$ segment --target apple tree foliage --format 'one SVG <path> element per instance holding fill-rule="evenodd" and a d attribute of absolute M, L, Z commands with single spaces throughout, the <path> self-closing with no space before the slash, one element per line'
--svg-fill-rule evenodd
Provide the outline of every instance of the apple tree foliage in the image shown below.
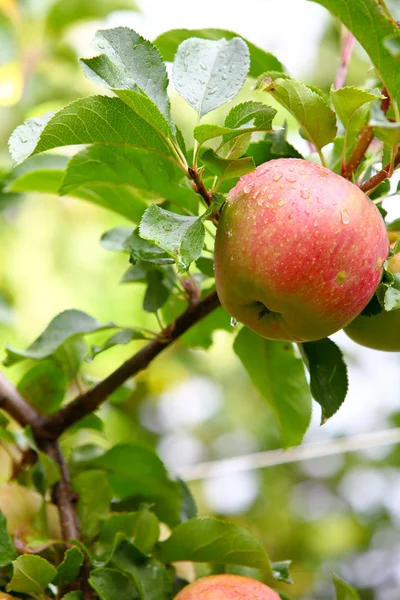
<path fill-rule="evenodd" d="M 2 175 L 0 203 L 13 202 L 27 191 L 75 197 L 110 210 L 132 223 L 106 231 L 99 242 L 105 250 L 124 254 L 127 260 L 121 283 L 144 284 L 143 310 L 157 315 L 164 326 L 157 332 L 123 326 L 117 319 L 105 323 L 73 307 L 54 317 L 40 336 L 24 349 L 7 346 L 4 365 L 9 367 L 26 360 L 29 365 L 16 390 L 0 390 L 0 439 L 23 450 L 29 458 L 22 472 L 15 474 L 20 485 L 35 489 L 40 507 L 34 519 L 11 531 L 4 516 L 0 514 L 0 587 L 13 597 L 80 599 L 98 596 L 102 600 L 171 600 L 186 583 L 174 564 L 180 561 L 206 563 L 212 573 L 249 573 L 275 588 L 279 581 L 290 582 L 287 562 L 272 562 L 258 540 L 244 527 L 221 519 L 199 517 L 187 485 L 169 474 L 153 450 L 129 442 L 106 449 L 92 444 L 75 447 L 65 465 L 56 440 L 78 427 L 102 428 L 95 409 L 178 338 L 188 347 L 209 348 L 214 329 L 231 331 L 233 347 L 255 387 L 274 412 L 284 448 L 301 442 L 310 422 L 312 397 L 321 405 L 322 423 L 335 414 L 345 399 L 348 386 L 346 365 L 338 347 L 330 338 L 296 345 L 266 340 L 233 322 L 218 303 L 213 283 L 213 237 L 227 193 L 241 177 L 268 160 L 285 157 L 306 158 L 286 139 L 286 128 L 275 126 L 274 120 L 281 107 L 293 115 L 310 149 L 310 158 L 345 176 L 364 185 L 380 171 L 379 162 L 389 166 L 374 189 L 374 202 L 379 206 L 389 191 L 384 181 L 398 165 L 400 126 L 400 30 L 384 3 L 377 0 L 316 0 L 338 18 L 364 47 L 374 68 L 366 89 L 344 86 L 329 94 L 290 77 L 279 59 L 233 32 L 217 29 L 171 30 L 151 42 L 126 27 L 98 31 L 93 42 L 94 56 L 80 60 L 85 76 L 99 86 L 97 94 L 74 101 L 59 110 L 26 120 L 11 136 L 9 146 L 16 168 Z M 87 389 L 70 402 L 74 378 L 89 362 L 116 345 L 136 345 L 131 358 L 102 382 L 87 381 Z M 199 121 L 186 141 L 173 119 L 168 92 L 171 86 L 196 111 Z M 387 272 L 366 312 L 400 308 L 398 281 Z M 80 10 L 76 1 L 55 3 L 48 17 L 48 30 L 54 36 Z M 258 101 L 234 102 L 248 77 L 259 92 Z M 357 599 L 357 591 L 335 576 L 336 600 Z M 229 102 L 224 123 L 203 123 L 201 118 Z M 378 150 L 360 149 L 366 130 L 379 140 Z M 51 527 L 49 514 L 51 500 L 59 506 L 61 527 Z M 90 344 L 91 334 L 105 332 L 103 345 Z M 168 535 L 160 536 L 160 523 L 169 528 Z M 67 146 L 75 146 L 76 152 L 62 153 Z M 281 598 L 290 598 L 290 588 L 285 588 Z M 170 82 L 165 63 L 172 63 Z M 390 98 L 390 105 L 383 109 L 384 98 Z M 118 2 L 125 9 L 130 2 Z"/>

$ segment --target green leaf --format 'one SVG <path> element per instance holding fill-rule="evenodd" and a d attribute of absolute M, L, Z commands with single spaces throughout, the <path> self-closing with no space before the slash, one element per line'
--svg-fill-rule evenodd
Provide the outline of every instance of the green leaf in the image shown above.
<path fill-rule="evenodd" d="M 155 244 L 167 252 L 176 262 L 179 270 L 186 271 L 189 267 L 191 263 L 199 258 L 203 249 L 205 236 L 204 217 L 195 217 L 183 216 L 163 209 L 156 205 L 152 205 L 146 211 L 143 216 L 139 226 L 139 233 L 142 238 Z"/>
<path fill-rule="evenodd" d="M 137 10 L 137 4 L 132 0 L 96 0 L 96 2 L 87 2 L 83 3 L 79 0 L 68 0 L 68 3 L 63 0 L 57 0 L 52 4 L 47 17 L 47 26 L 56 34 L 60 34 L 61 31 L 79 21 L 88 19 L 95 20 L 100 20 L 108 16 L 112 11 L 125 10 Z"/>
<path fill-rule="evenodd" d="M 130 576 L 123 573 L 120 570 L 107 568 L 101 568 L 90 571 L 89 583 L 98 595 L 101 600 L 140 600 L 140 596 L 133 580 Z"/>
<path fill-rule="evenodd" d="M 56 411 L 60 406 L 63 400 L 65 394 L 67 383 L 63 367 L 59 363 L 51 359 L 46 359 L 40 361 L 24 374 L 17 387 L 22 396 L 33 406 L 46 415 Z"/>
<path fill-rule="evenodd" d="M 272 571 L 269 558 L 257 539 L 244 527 L 232 523 L 211 518 L 195 518 L 182 523 L 173 529 L 169 538 L 160 544 L 161 556 L 163 561 L 170 562 L 186 560 L 196 562 L 209 562 L 214 563 L 243 565 L 260 569 L 264 572 L 266 576 L 272 579 Z"/>
<path fill-rule="evenodd" d="M 284 583 L 292 584 L 293 582 L 289 570 L 289 568 L 292 562 L 291 560 L 285 560 L 287 561 L 272 562 L 271 567 L 272 565 L 273 575 L 276 580 L 286 582 Z"/>
<path fill-rule="evenodd" d="M 63 596 L 62 599 L 63 600 L 83 600 L 82 592 L 76 591 L 72 592 L 70 592 Z"/>
<path fill-rule="evenodd" d="M 147 95 L 156 105 L 167 120 L 170 121 L 170 102 L 167 94 L 168 78 L 165 65 L 156 47 L 133 30 L 126 27 L 117 27 L 117 28 L 97 31 L 93 43 L 95 50 L 100 51 L 100 55 L 89 59 L 81 59 L 85 74 L 90 79 L 113 90 L 117 95 L 119 90 L 131 90 L 140 91 Z"/>
<path fill-rule="evenodd" d="M 116 327 L 113 323 L 103 325 L 87 314 L 78 310 L 72 309 L 64 311 L 52 319 L 48 326 L 38 338 L 25 350 L 18 350 L 11 347 L 7 347 L 7 356 L 3 363 L 7 366 L 12 365 L 25 359 L 39 360 L 53 355 L 64 343 L 72 338 Z"/>
<path fill-rule="evenodd" d="M 110 504 L 112 497 L 112 490 L 106 473 L 101 470 L 89 470 L 78 474 L 73 480 L 73 486 L 75 491 L 79 494 L 78 509 L 78 514 L 82 525 L 82 529 L 85 539 L 89 541 L 93 540 L 97 535 L 99 531 L 101 520 L 107 517 L 109 513 Z"/>
<path fill-rule="evenodd" d="M 331 88 L 330 96 L 333 106 L 337 114 L 345 129 L 345 137 L 343 153 L 347 158 L 356 143 L 357 137 L 363 125 L 367 123 L 370 111 L 370 104 L 378 100 L 381 96 L 368 91 L 349 86 L 335 90 Z"/>
<path fill-rule="evenodd" d="M 7 591 L 13 591 L 28 594 L 36 594 L 43 595 L 46 587 L 55 577 L 57 573 L 56 569 L 46 560 L 36 555 L 22 555 L 13 562 L 13 576 L 6 588 Z"/>
<path fill-rule="evenodd" d="M 333 140 L 337 133 L 335 113 L 331 109 L 326 101 L 321 95 L 302 83 L 287 77 L 282 78 L 279 73 L 266 73 L 260 80 L 259 85 L 259 89 L 269 93 L 285 108 L 294 116 L 301 126 L 307 139 L 320 149 Z"/>
<path fill-rule="evenodd" d="M 344 0 L 311 0 L 325 7 L 334 15 L 349 29 L 364 48 L 369 56 L 393 101 L 400 105 L 400 55 L 393 56 L 385 43 L 385 39 L 399 35 L 395 20 L 390 19 L 384 8 L 383 3 L 372 0 L 352 0 L 348 2 Z"/>
<path fill-rule="evenodd" d="M 78 576 L 80 570 L 83 563 L 84 557 L 83 553 L 75 546 L 74 546 L 65 552 L 64 558 L 62 562 L 57 569 L 57 576 L 55 582 L 55 584 L 62 587 L 63 586 L 71 584 L 75 581 Z"/>
<path fill-rule="evenodd" d="M 6 517 L 0 509 L 0 567 L 4 567 L 8 565 L 17 557 L 17 553 L 15 549 L 11 538 L 7 530 L 7 526 Z"/>
<path fill-rule="evenodd" d="M 200 155 L 201 160 L 213 174 L 217 176 L 221 182 L 225 179 L 237 178 L 254 170 L 255 166 L 254 162 L 251 157 L 230 160 L 219 157 L 212 149 L 208 149 Z"/>
<path fill-rule="evenodd" d="M 229 40 L 238 36 L 237 33 L 228 30 L 212 29 L 195 29 L 191 30 L 185 29 L 177 29 L 171 30 L 160 35 L 154 42 L 155 45 L 159 50 L 165 61 L 172 62 L 175 54 L 180 44 L 185 40 L 189 38 L 201 38 L 211 40 L 219 40 L 222 38 Z M 240 36 L 247 45 L 250 52 L 250 68 L 249 75 L 255 78 L 267 71 L 284 71 L 283 66 L 275 56 L 254 45 L 242 36 Z"/>
<path fill-rule="evenodd" d="M 347 367 L 342 354 L 338 346 L 331 340 L 327 338 L 320 340 L 299 344 L 300 349 L 304 354 L 306 363 L 310 373 L 310 385 L 312 396 L 320 405 L 322 410 L 321 421 L 323 423 L 335 414 L 345 399 L 348 389 L 348 380 Z"/>
<path fill-rule="evenodd" d="M 224 134 L 232 132 L 232 128 L 218 125 L 210 124 L 202 124 L 194 127 L 194 138 L 201 144 L 210 139 L 221 136 Z"/>
<path fill-rule="evenodd" d="M 35 191 L 45 193 L 56 193 L 59 187 L 66 167 L 69 159 L 67 156 L 56 154 L 49 154 L 35 156 L 28 159 L 22 164 L 13 169 L 9 175 L 5 189 L 7 192 L 18 192 Z"/>
<path fill-rule="evenodd" d="M 336 600 L 359 600 L 359 596 L 356 590 L 349 584 L 333 573 L 332 578 L 334 584 L 336 595 Z"/>
<path fill-rule="evenodd" d="M 134 265 L 139 262 L 168 268 L 168 265 L 174 262 L 174 259 L 169 256 L 165 251 L 154 244 L 140 237 L 139 233 L 139 229 L 137 227 L 125 241 L 124 244 L 125 249 L 130 253 L 130 262 Z"/>
<path fill-rule="evenodd" d="M 131 444 L 118 444 L 99 457 L 95 458 L 89 463 L 91 467 L 105 469 L 109 475 L 109 480 L 114 494 L 122 500 L 134 496 L 143 501 L 154 503 L 154 511 L 160 519 L 170 525 L 174 525 L 180 520 L 182 499 L 180 487 L 177 482 L 171 480 L 163 464 L 154 452 L 142 446 Z M 132 470 L 132 465 L 136 466 Z"/>
<path fill-rule="evenodd" d="M 98 538 L 98 549 L 101 557 L 107 561 L 107 557 L 113 545 L 115 538 L 118 533 L 122 534 L 132 541 L 139 550 L 144 554 L 150 553 L 158 539 L 160 531 L 159 522 L 156 516 L 147 508 L 137 512 L 112 514 L 106 519 L 102 521 Z"/>
<path fill-rule="evenodd" d="M 114 334 L 109 338 L 100 346 L 92 346 L 91 348 L 90 355 L 86 357 L 86 360 L 90 360 L 94 359 L 97 355 L 114 347 L 117 345 L 126 345 L 133 341 L 137 340 L 141 340 L 148 339 L 144 333 L 144 332 L 138 329 L 123 329 Z"/>
<path fill-rule="evenodd" d="M 138 560 L 136 547 L 130 542 L 123 540 L 116 549 L 112 558 L 112 564 L 132 576 L 142 600 L 169 600 L 172 596 L 172 581 L 165 565 L 154 559 L 143 562 Z"/>
<path fill-rule="evenodd" d="M 143 149 L 133 148 L 125 146 L 116 147 L 99 144 L 87 148 L 73 156 L 69 163 L 59 191 L 62 194 L 73 194 L 75 190 L 89 186 L 91 190 L 96 191 L 97 187 L 113 189 L 120 187 L 124 189 L 134 188 L 134 193 L 140 197 L 143 209 L 153 200 L 165 198 L 179 205 L 190 209 L 198 206 L 198 196 L 190 186 L 186 184 L 186 179 L 181 183 L 183 175 L 179 168 L 168 158 Z"/>
<path fill-rule="evenodd" d="M 311 414 L 311 399 L 302 361 L 295 357 L 292 345 L 285 342 L 277 342 L 264 339 L 247 328 L 243 328 L 239 333 L 234 343 L 234 350 L 243 364 L 255 386 L 267 402 L 277 418 L 280 428 L 282 440 L 285 447 L 300 443 L 309 425 Z"/>
<path fill-rule="evenodd" d="M 130 227 L 119 226 L 107 231 L 101 236 L 100 241 L 100 245 L 106 250 L 114 252 L 118 252 L 127 251 L 125 244 L 126 240 L 131 236 L 132 232 L 132 228 Z"/>
<path fill-rule="evenodd" d="M 229 41 L 222 39 L 218 41 L 204 40 L 200 38 L 190 38 L 181 43 L 174 58 L 173 71 L 173 80 L 178 93 L 195 109 L 200 118 L 211 111 L 234 98 L 243 86 L 250 67 L 250 57 L 247 45 L 241 38 L 236 37 Z"/>
<path fill-rule="evenodd" d="M 246 155 L 252 157 L 256 166 L 260 165 L 271 160 L 281 158 L 298 158 L 302 159 L 304 157 L 286 140 L 287 128 L 286 123 L 285 122 L 283 129 L 275 132 L 268 132 L 263 140 L 249 145 Z"/>
<path fill-rule="evenodd" d="M 39 118 L 29 119 L 15 130 L 11 136 L 9 143 L 11 155 L 17 164 L 32 155 L 63 146 L 98 143 L 114 147 L 123 145 L 138 148 L 147 148 L 166 156 L 170 156 L 170 150 L 165 140 L 169 130 L 169 124 L 150 99 L 138 92 L 129 91 L 129 106 L 119 98 L 102 96 L 93 96 L 74 101 L 56 113 L 50 113 Z"/>
<path fill-rule="evenodd" d="M 155 313 L 166 303 L 171 293 L 172 288 L 171 284 L 162 272 L 152 269 L 147 272 L 146 280 L 147 286 L 143 302 L 143 308 L 146 312 Z"/>

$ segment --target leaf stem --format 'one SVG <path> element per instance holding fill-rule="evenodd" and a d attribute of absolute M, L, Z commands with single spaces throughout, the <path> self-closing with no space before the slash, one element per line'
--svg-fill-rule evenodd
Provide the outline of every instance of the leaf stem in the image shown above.
<path fill-rule="evenodd" d="M 377 173 L 366 181 L 359 185 L 360 189 L 365 192 L 372 191 L 385 180 L 391 177 L 392 174 L 395 169 L 400 166 L 400 146 L 398 146 L 397 153 L 394 158 L 393 165 L 389 163 L 382 169 Z"/>
<path fill-rule="evenodd" d="M 372 141 L 374 137 L 373 129 L 370 125 L 366 125 L 361 131 L 356 145 L 347 163 L 342 166 L 342 175 L 345 179 L 352 180 L 356 172 L 364 157 L 366 152 Z"/>
<path fill-rule="evenodd" d="M 351 58 L 354 46 L 355 40 L 354 35 L 346 28 L 342 24 L 341 31 L 341 60 L 336 76 L 334 87 L 336 89 L 343 87 L 345 83 L 347 75 L 348 70 L 348 66 Z"/>

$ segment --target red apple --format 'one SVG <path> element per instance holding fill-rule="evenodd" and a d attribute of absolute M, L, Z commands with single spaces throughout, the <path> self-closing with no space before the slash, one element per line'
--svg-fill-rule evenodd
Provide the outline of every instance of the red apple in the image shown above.
<path fill-rule="evenodd" d="M 174 600 L 280 600 L 279 595 L 273 590 L 264 584 L 256 580 L 243 576 L 223 574 L 201 578 L 186 587 L 176 596 Z"/>
<path fill-rule="evenodd" d="M 346 334 L 354 341 L 361 345 L 378 350 L 396 352 L 400 351 L 400 310 L 396 309 L 388 312 L 384 310 L 378 314 L 370 317 L 360 315 L 345 328 Z M 388 267 L 392 273 L 400 273 L 400 254 L 396 254 L 389 262 Z"/>
<path fill-rule="evenodd" d="M 265 338 L 300 342 L 320 339 L 344 327 L 360 313 L 372 296 L 381 278 L 383 264 L 388 254 L 389 244 L 384 222 L 377 208 L 358 187 L 324 167 L 301 159 L 277 159 L 260 165 L 255 171 L 241 178 L 229 194 L 227 203 L 223 210 L 217 232 L 215 250 L 215 271 L 217 291 L 222 305 L 231 316 Z"/>

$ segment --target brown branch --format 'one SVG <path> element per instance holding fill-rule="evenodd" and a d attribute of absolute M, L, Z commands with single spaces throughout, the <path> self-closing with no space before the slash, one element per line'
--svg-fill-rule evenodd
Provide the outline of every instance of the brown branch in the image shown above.
<path fill-rule="evenodd" d="M 374 189 L 386 179 L 391 177 L 392 173 L 400 164 L 400 145 L 394 160 L 393 169 L 391 163 L 388 163 L 383 169 L 366 181 L 359 185 L 360 189 L 365 192 L 369 191 Z"/>
<path fill-rule="evenodd" d="M 343 166 L 342 171 L 342 176 L 350 181 L 353 177 L 366 153 L 366 152 L 374 137 L 373 129 L 370 125 L 366 125 L 361 131 L 356 145 L 347 163 Z"/>
<path fill-rule="evenodd" d="M 338 69 L 336 76 L 334 87 L 336 89 L 343 87 L 347 76 L 348 66 L 352 53 L 354 47 L 355 39 L 352 33 L 342 26 L 341 31 L 341 62 Z"/>
<path fill-rule="evenodd" d="M 193 183 L 192 184 L 195 192 L 202 196 L 208 206 L 210 206 L 212 202 L 212 196 L 207 190 L 205 186 L 200 173 L 196 168 L 189 167 L 188 172 L 189 176 Z"/>
<path fill-rule="evenodd" d="M 68 541 L 72 539 L 81 539 L 80 526 L 77 515 L 75 506 L 76 502 L 76 496 L 72 487 L 67 466 L 57 441 L 53 441 L 45 440 L 40 445 L 45 453 L 58 464 L 60 472 L 60 480 L 55 486 L 53 491 L 54 501 L 58 508 L 63 540 Z"/>
<path fill-rule="evenodd" d="M 101 382 L 50 416 L 42 416 L 36 424 L 38 428 L 54 438 L 59 436 L 69 427 L 98 408 L 103 401 L 132 376 L 145 369 L 155 357 L 168 347 L 191 327 L 218 307 L 220 304 L 216 291 L 192 304 L 171 324 L 164 329 L 157 338 L 146 345 Z"/>
<path fill-rule="evenodd" d="M 25 427 L 29 425 L 35 426 L 40 417 L 40 413 L 25 400 L 14 386 L 6 379 L 2 373 L 0 373 L 0 408 L 4 409 L 5 411 L 21 425 Z"/>

